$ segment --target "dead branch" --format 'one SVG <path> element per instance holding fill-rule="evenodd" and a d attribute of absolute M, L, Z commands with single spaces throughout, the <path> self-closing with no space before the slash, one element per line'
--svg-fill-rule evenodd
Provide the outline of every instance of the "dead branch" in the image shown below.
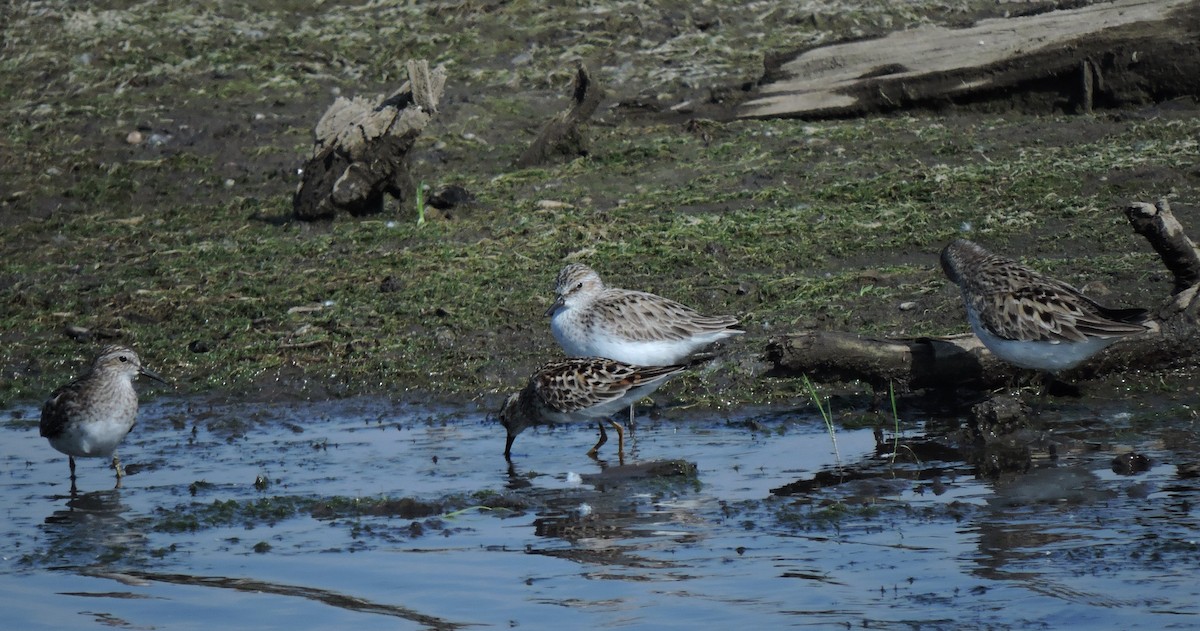
<path fill-rule="evenodd" d="M 605 96 L 605 91 L 594 82 L 585 66 L 581 62 L 577 67 L 576 75 L 573 86 L 572 105 L 565 111 L 558 114 L 547 123 L 539 135 L 517 160 L 515 165 L 520 168 L 526 168 L 545 163 L 554 155 L 578 156 L 587 154 L 587 140 L 581 128 L 593 114 Z"/>
<path fill-rule="evenodd" d="M 1135 201 L 1126 208 L 1126 215 L 1135 231 L 1146 238 L 1161 257 L 1165 265 L 1174 277 L 1174 288 L 1173 295 L 1177 296 L 1200 283 L 1200 252 L 1195 244 L 1184 232 L 1183 228 L 1171 211 L 1169 203 L 1164 197 L 1155 204 Z"/>
<path fill-rule="evenodd" d="M 407 65 L 410 80 L 390 96 L 371 99 L 359 97 L 348 99 L 339 96 L 316 125 L 313 155 L 304 166 L 303 178 L 293 199 L 295 217 L 305 220 L 332 218 L 339 209 L 355 215 L 378 213 L 382 210 L 384 194 L 390 194 L 403 202 L 414 197 L 415 185 L 409 171 L 409 151 L 435 113 L 445 85 L 446 73 L 442 66 L 431 71 L 426 61 L 410 60 Z"/>
<path fill-rule="evenodd" d="M 960 387 L 983 389 L 1001 386 L 1018 374 L 1018 370 L 994 357 L 972 333 L 940 338 L 916 338 L 894 339 L 865 337 L 843 332 L 827 331 L 805 331 L 772 338 L 768 343 L 765 355 L 773 367 L 769 373 L 776 376 L 794 376 L 807 375 L 816 381 L 861 381 L 869 384 L 878 391 L 886 391 L 889 383 L 911 390 L 940 387 Z"/>

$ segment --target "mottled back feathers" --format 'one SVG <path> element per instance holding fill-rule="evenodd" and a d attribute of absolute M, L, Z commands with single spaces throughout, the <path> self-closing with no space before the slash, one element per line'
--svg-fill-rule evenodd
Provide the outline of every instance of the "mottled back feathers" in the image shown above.
<path fill-rule="evenodd" d="M 731 316 L 706 316 L 685 305 L 652 293 L 605 286 L 596 272 L 586 265 L 575 263 L 564 267 L 558 275 L 555 289 L 557 298 L 547 314 L 553 316 L 552 327 L 555 336 L 570 355 L 602 355 L 636 364 L 676 363 L 703 347 L 724 338 L 745 333 L 733 328 L 739 320 Z"/>
<path fill-rule="evenodd" d="M 959 285 L 968 309 L 988 332 L 1003 339 L 1026 341 L 1083 342 L 1093 338 L 1116 338 L 1145 332 L 1147 313 L 1144 309 L 1112 309 L 1098 304 L 1070 285 L 1038 273 L 1010 259 L 989 252 L 971 241 L 958 239 L 946 246 L 941 255 L 941 264 L 947 276 Z"/>

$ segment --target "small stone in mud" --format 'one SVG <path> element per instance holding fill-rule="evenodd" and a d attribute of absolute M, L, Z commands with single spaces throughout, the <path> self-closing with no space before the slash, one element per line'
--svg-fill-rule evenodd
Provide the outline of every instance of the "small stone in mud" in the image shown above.
<path fill-rule="evenodd" d="M 473 200 L 473 196 L 468 190 L 461 186 L 457 185 L 447 185 L 438 191 L 430 195 L 427 201 L 430 206 L 440 210 L 444 210 L 469 203 Z"/>
<path fill-rule="evenodd" d="M 900 311 L 910 311 L 916 308 L 918 302 L 912 301 L 907 301 L 900 303 L 898 307 Z"/>
<path fill-rule="evenodd" d="M 256 490 L 262 491 L 268 488 L 270 484 L 270 479 L 266 476 L 261 474 L 256 477 L 254 484 Z"/>
<path fill-rule="evenodd" d="M 201 490 L 213 488 L 213 484 L 201 480 L 191 483 L 188 487 L 189 495 L 196 496 Z"/>
<path fill-rule="evenodd" d="M 989 442 L 995 438 L 1009 434 L 1027 425 L 1031 411 L 1028 405 L 1016 397 L 1008 396 L 997 396 L 971 407 L 971 417 L 977 438 L 985 442 Z"/>
<path fill-rule="evenodd" d="M 208 342 L 204 340 L 193 340 L 187 345 L 188 350 L 193 353 L 206 353 L 212 351 L 212 345 Z"/>
<path fill-rule="evenodd" d="M 1128 452 L 1114 457 L 1112 464 L 1112 471 L 1121 475 L 1132 475 L 1146 471 L 1151 467 L 1151 461 L 1147 456 L 1133 452 Z"/>
<path fill-rule="evenodd" d="M 269 543 L 264 541 L 261 541 L 253 547 L 254 552 L 261 554 L 268 552 L 273 548 Z"/>
<path fill-rule="evenodd" d="M 455 345 L 456 337 L 452 330 L 446 327 L 442 327 L 437 330 L 434 335 L 434 339 L 440 348 L 451 348 Z"/>
<path fill-rule="evenodd" d="M 400 291 L 403 287 L 403 283 L 393 276 L 389 275 L 383 279 L 380 285 L 379 290 L 380 293 L 388 293 Z"/>

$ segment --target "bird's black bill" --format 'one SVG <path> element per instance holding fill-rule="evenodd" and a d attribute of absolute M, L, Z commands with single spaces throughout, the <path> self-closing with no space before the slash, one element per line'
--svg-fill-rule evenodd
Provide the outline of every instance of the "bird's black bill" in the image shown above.
<path fill-rule="evenodd" d="M 146 368 L 142 367 L 143 368 L 139 368 L 139 374 L 143 375 L 149 378 L 168 386 L 172 386 L 172 384 L 156 373 Z"/>
<path fill-rule="evenodd" d="M 556 310 L 564 305 L 564 297 L 559 296 L 555 301 L 544 314 L 545 318 L 553 315 Z"/>

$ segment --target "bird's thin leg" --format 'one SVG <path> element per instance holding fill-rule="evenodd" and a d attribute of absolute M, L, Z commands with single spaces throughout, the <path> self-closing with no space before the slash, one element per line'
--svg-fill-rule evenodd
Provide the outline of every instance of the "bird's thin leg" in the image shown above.
<path fill-rule="evenodd" d="M 631 403 L 629 407 L 629 420 L 628 424 L 631 434 L 635 429 L 635 404 Z"/>
<path fill-rule="evenodd" d="M 76 465 L 73 456 L 69 456 L 70 479 L 71 485 L 71 491 L 73 494 L 76 490 Z"/>
<path fill-rule="evenodd" d="M 125 474 L 118 455 L 114 452 L 112 459 L 112 465 L 116 472 L 116 488 L 121 488 L 122 479 Z"/>
<path fill-rule="evenodd" d="M 596 458 L 599 448 L 607 442 L 607 435 L 603 421 L 599 421 L 598 426 L 600 433 L 599 439 L 597 442 L 587 453 L 588 457 Z"/>
<path fill-rule="evenodd" d="M 624 446 L 624 431 L 620 423 L 610 418 L 609 421 L 618 434 L 618 456 L 623 458 Z"/>

